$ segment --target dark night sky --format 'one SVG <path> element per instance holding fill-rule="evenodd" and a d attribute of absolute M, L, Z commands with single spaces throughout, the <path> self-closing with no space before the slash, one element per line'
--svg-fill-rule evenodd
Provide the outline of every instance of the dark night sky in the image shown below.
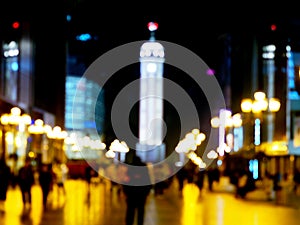
<path fill-rule="evenodd" d="M 268 38 L 272 39 L 272 35 L 285 39 L 291 37 L 298 47 L 298 35 L 297 31 L 300 26 L 299 19 L 276 14 L 264 15 L 258 13 L 251 17 L 247 14 L 241 15 L 242 13 L 229 15 L 225 13 L 218 16 L 198 14 L 190 16 L 188 15 L 154 15 L 150 16 L 134 15 L 126 16 L 122 15 L 118 16 L 110 16 L 97 14 L 97 7 L 79 7 L 78 10 L 73 11 L 73 20 L 70 24 L 73 33 L 91 32 L 98 36 L 97 49 L 91 48 L 95 50 L 95 56 L 99 56 L 100 54 L 120 45 L 134 41 L 145 40 L 149 38 L 149 32 L 146 26 L 149 21 L 158 22 L 159 27 L 156 33 L 156 39 L 176 43 L 191 50 L 204 60 L 209 67 L 216 68 L 219 66 L 222 40 L 226 34 L 230 34 L 237 40 L 256 35 L 267 42 Z M 202 118 L 200 123 L 203 129 L 208 129 L 211 116 L 208 111 L 207 103 L 200 89 L 195 88 L 185 80 L 185 87 L 188 93 L 192 95 L 201 114 Z M 168 112 L 166 120 L 172 127 L 173 133 L 169 134 L 173 140 L 173 145 L 179 141 L 173 138 L 178 136 L 177 132 L 180 128 L 179 118 L 172 106 L 166 105 Z M 126 71 L 126 74 L 132 74 L 131 80 L 139 77 L 139 71 L 133 69 L 131 72 Z M 165 76 L 178 72 L 171 68 L 166 68 Z M 241 92 L 243 88 L 241 84 L 242 80 L 238 80 L 239 84 L 235 89 Z M 277 29 L 274 33 L 271 29 L 272 24 L 277 24 Z M 114 94 L 112 91 L 109 98 L 114 99 Z M 136 127 L 133 129 L 136 134 Z M 137 126 L 137 122 L 132 125 Z M 117 74 L 116 79 L 119 79 Z"/>
<path fill-rule="evenodd" d="M 5 4 L 15 5 L 22 4 L 18 11 L 9 10 L 5 7 L 1 7 L 4 2 L 1 2 L 0 24 L 0 28 L 8 21 L 21 16 L 31 20 L 35 25 L 37 35 L 47 32 L 47 27 L 50 27 L 50 34 L 48 50 L 52 50 L 51 49 L 51 37 L 55 37 L 58 43 L 59 39 L 67 37 L 71 41 L 70 50 L 75 53 L 85 54 L 87 58 L 87 64 L 102 54 L 120 45 L 135 41 L 145 40 L 149 38 L 149 32 L 147 29 L 147 23 L 151 21 L 158 22 L 159 27 L 156 33 L 156 39 L 175 43 L 187 48 L 195 53 L 205 61 L 207 65 L 213 68 L 217 68 L 219 64 L 222 39 L 227 34 L 231 34 L 238 40 L 255 34 L 260 38 L 267 40 L 272 35 L 285 39 L 290 38 L 295 47 L 300 49 L 300 36 L 299 32 L 300 28 L 300 17 L 295 14 L 287 16 L 271 10 L 265 11 L 252 10 L 244 7 L 239 9 L 238 6 L 232 8 L 228 7 L 211 8 L 207 7 L 197 7 L 198 12 L 183 9 L 172 14 L 172 9 L 159 15 L 154 14 L 138 15 L 128 11 L 120 15 L 118 10 L 105 9 L 103 5 L 99 5 L 99 1 L 92 0 L 70 1 L 54 0 L 44 5 L 30 5 L 23 1 L 16 1 L 14 0 L 5 2 Z M 74 40 L 76 35 L 87 32 L 91 33 L 99 38 L 87 44 L 79 44 Z M 205 113 L 205 100 L 203 96 L 201 98 L 201 91 L 186 84 L 186 88 L 192 95 L 196 93 L 200 109 Z M 125 72 L 133 74 L 131 79 L 135 79 L 140 73 L 135 69 L 130 68 Z M 178 72 L 172 68 L 166 68 L 166 75 Z M 72 15 L 72 20 L 68 23 L 64 21 L 67 14 Z M 277 28 L 276 33 L 272 32 L 270 28 L 271 24 L 276 24 Z M 51 25 L 60 25 L 60 20 L 63 25 L 51 27 Z M 54 50 L 52 54 L 57 54 Z M 238 89 L 242 89 L 241 84 Z M 62 2 L 67 3 L 65 6 Z M 113 92 L 111 97 L 113 100 Z M 73 2 L 73 5 L 68 3 Z"/>
<path fill-rule="evenodd" d="M 238 5 L 232 6 L 229 2 L 225 4 L 217 6 L 213 3 L 196 7 L 191 4 L 182 5 L 182 11 L 175 11 L 178 5 L 168 11 L 160 10 L 161 14 L 157 13 L 151 15 L 151 8 L 143 15 L 136 14 L 142 9 L 136 8 L 130 11 L 124 10 L 122 14 L 118 11 L 100 4 L 98 0 L 53 0 L 46 3 L 39 3 L 32 1 L 11 0 L 0 2 L 0 24 L 4 23 L 8 18 L 12 19 L 18 17 L 28 18 L 44 31 L 43 26 L 49 27 L 53 29 L 52 24 L 57 35 L 63 35 L 67 30 L 71 39 L 77 34 L 87 32 L 91 32 L 98 36 L 97 48 L 99 52 L 95 53 L 96 54 L 107 51 L 114 47 L 128 42 L 148 39 L 149 33 L 146 26 L 149 21 L 154 21 L 159 23 L 159 28 L 156 34 L 157 39 L 176 43 L 188 48 L 193 51 L 205 60 L 209 64 L 216 64 L 214 57 L 217 50 L 217 45 L 222 35 L 229 33 L 240 35 L 249 35 L 256 33 L 263 35 L 270 32 L 270 25 L 274 23 L 278 25 L 277 33 L 283 33 L 289 36 L 295 36 L 300 37 L 298 31 L 300 28 L 300 17 L 292 13 L 288 14 L 284 10 L 283 4 L 266 9 L 258 6 L 253 3 L 245 10 L 246 6 L 242 7 Z M 50 21 L 65 18 L 63 15 L 70 14 L 73 18 L 66 29 L 59 27 L 55 28 L 55 24 Z M 289 5 L 290 10 L 294 5 Z"/>
<path fill-rule="evenodd" d="M 72 35 L 84 32 L 91 32 L 98 36 L 97 47 L 98 51 L 96 55 L 100 54 L 120 45 L 134 41 L 145 40 L 149 38 L 149 33 L 146 26 L 149 21 L 158 22 L 159 27 L 156 33 L 156 39 L 175 43 L 187 48 L 199 55 L 209 66 L 214 67 L 218 66 L 219 60 L 218 56 L 220 49 L 220 40 L 227 34 L 231 34 L 237 38 L 254 35 L 266 38 L 272 36 L 283 36 L 292 40 L 299 49 L 300 43 L 300 36 L 299 32 L 300 28 L 300 17 L 295 14 L 288 14 L 282 11 L 276 11 L 271 8 L 267 10 L 261 10 L 254 5 L 246 10 L 242 8 L 233 8 L 229 5 L 222 7 L 205 7 L 197 12 L 194 11 L 183 13 L 176 12 L 172 13 L 140 15 L 133 13 L 136 11 L 120 14 L 113 11 L 106 14 L 102 13 L 101 6 L 97 5 L 99 1 L 89 0 L 85 0 L 68 11 L 72 16 L 72 20 L 69 24 Z M 276 33 L 271 30 L 271 24 L 276 24 L 277 28 Z M 283 6 L 278 6 L 279 9 Z M 191 5 L 190 9 L 194 6 Z"/>

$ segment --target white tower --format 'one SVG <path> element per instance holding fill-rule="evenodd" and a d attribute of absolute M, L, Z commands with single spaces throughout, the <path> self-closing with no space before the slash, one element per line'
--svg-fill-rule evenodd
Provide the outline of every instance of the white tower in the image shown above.
<path fill-rule="evenodd" d="M 137 153 L 145 162 L 158 162 L 165 158 L 165 146 L 163 143 L 163 91 L 163 65 L 165 60 L 164 55 L 164 47 L 159 43 L 155 41 L 154 32 L 158 27 L 158 23 L 148 22 L 148 28 L 151 33 L 150 39 L 141 46 L 140 53 L 140 70 L 141 74 L 140 85 L 139 119 L 139 142 L 136 147 Z"/>

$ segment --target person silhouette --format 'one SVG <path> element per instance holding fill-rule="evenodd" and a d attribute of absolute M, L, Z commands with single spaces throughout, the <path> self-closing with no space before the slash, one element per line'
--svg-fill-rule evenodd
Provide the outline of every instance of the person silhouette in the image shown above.
<path fill-rule="evenodd" d="M 124 195 L 125 193 L 127 209 L 126 207 L 125 225 L 133 225 L 135 215 L 137 215 L 137 225 L 143 225 L 144 221 L 145 207 L 148 196 L 152 187 L 148 168 L 146 163 L 142 162 L 141 157 L 134 155 L 131 165 L 129 165 L 127 170 L 128 180 L 125 184 L 122 185 L 123 189 Z"/>
<path fill-rule="evenodd" d="M 199 197 L 203 196 L 202 195 L 204 185 L 205 171 L 197 167 L 195 173 L 195 181 L 194 181 L 195 183 L 199 189 L 200 194 Z"/>
<path fill-rule="evenodd" d="M 28 159 L 26 158 L 24 166 L 21 167 L 18 172 L 18 177 L 17 175 L 18 182 L 21 192 L 22 196 L 22 200 L 24 208 L 28 206 L 30 209 L 31 207 L 31 202 L 32 198 L 31 189 L 35 182 L 34 173 L 34 171 L 32 167 L 30 159 Z"/>
<path fill-rule="evenodd" d="M 0 211 L 2 214 L 5 210 L 4 209 L 4 204 L 6 200 L 7 196 L 7 193 L 11 178 L 11 173 L 10 168 L 6 163 L 4 159 L 0 159 L 0 195 Z"/>
<path fill-rule="evenodd" d="M 50 165 L 46 164 L 42 164 L 40 169 L 39 172 L 39 182 L 42 192 L 42 201 L 44 210 L 48 209 L 47 208 L 47 203 L 48 197 L 52 187 L 53 183 L 53 174 L 51 164 Z"/>

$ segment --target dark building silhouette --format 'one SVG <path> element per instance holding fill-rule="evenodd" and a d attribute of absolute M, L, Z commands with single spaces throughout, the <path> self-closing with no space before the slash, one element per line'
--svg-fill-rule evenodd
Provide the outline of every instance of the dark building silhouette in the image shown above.
<path fill-rule="evenodd" d="M 0 38 L 2 43 L 1 48 L 1 52 L 10 51 L 3 49 L 13 41 L 16 45 L 18 52 L 15 56 L 1 57 L 1 74 L 0 78 L 1 88 L 1 113 L 9 113 L 9 109 L 13 106 L 18 106 L 25 112 L 31 114 L 34 120 L 35 118 L 47 119 L 50 115 L 53 125 L 64 127 L 64 117 L 66 54 L 65 11 L 60 1 L 52 1 L 47 3 L 48 10 L 33 10 L 32 4 L 16 1 L 10 1 L 2 5 L 5 9 L 1 15 L 1 20 L 0 24 L 1 32 Z M 39 7 L 38 3 L 34 8 Z"/>

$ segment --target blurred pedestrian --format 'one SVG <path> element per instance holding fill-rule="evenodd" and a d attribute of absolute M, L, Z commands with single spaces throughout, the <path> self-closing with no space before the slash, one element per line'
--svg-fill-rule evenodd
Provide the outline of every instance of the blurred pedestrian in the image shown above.
<path fill-rule="evenodd" d="M 276 204 L 280 204 L 282 200 L 282 190 L 281 181 L 282 177 L 281 179 L 281 174 L 278 172 L 276 172 L 273 176 L 273 189 L 275 193 L 275 202 Z"/>
<path fill-rule="evenodd" d="M 87 165 L 87 167 L 85 169 L 85 178 L 87 185 L 87 199 L 86 201 L 89 205 L 90 201 L 91 189 L 92 178 L 96 176 L 98 176 L 97 173 L 91 165 Z"/>
<path fill-rule="evenodd" d="M 230 181 L 230 185 L 231 184 L 234 186 L 235 190 L 234 189 L 235 193 L 237 193 L 238 185 L 239 178 L 240 174 L 240 171 L 237 169 L 235 169 L 231 171 L 229 177 Z M 237 198 L 237 194 L 235 194 L 236 196 Z"/>
<path fill-rule="evenodd" d="M 274 198 L 273 195 L 274 191 L 273 193 L 273 178 L 271 174 L 267 171 L 266 170 L 265 176 L 262 177 L 262 181 L 264 190 L 267 196 L 268 201 L 269 200 L 272 200 Z"/>
<path fill-rule="evenodd" d="M 214 182 L 217 182 L 218 183 L 220 179 L 220 172 L 218 168 L 216 167 L 211 167 L 207 170 L 208 178 L 208 185 L 209 191 L 213 191 L 213 186 Z"/>
<path fill-rule="evenodd" d="M 195 179 L 194 181 L 197 186 L 199 190 L 199 197 L 201 197 L 202 196 L 202 192 L 204 185 L 205 171 L 204 170 L 199 168 L 198 166 L 195 172 Z"/>
<path fill-rule="evenodd" d="M 238 181 L 238 184 L 235 197 L 239 198 L 239 197 L 244 199 L 245 198 L 247 193 L 252 191 L 255 190 L 255 181 L 251 172 L 247 167 L 245 170 L 242 170 Z"/>
<path fill-rule="evenodd" d="M 126 197 L 126 205 L 127 203 L 125 222 L 126 225 L 133 225 L 135 215 L 137 215 L 137 225 L 143 225 L 144 221 L 145 207 L 146 201 L 152 187 L 150 178 L 149 171 L 146 164 L 138 156 L 134 156 L 131 164 L 128 168 L 128 182 L 123 185 L 123 191 Z"/>
<path fill-rule="evenodd" d="M 4 159 L 1 159 L 0 162 L 0 213 L 3 213 L 5 210 L 5 206 L 4 206 L 7 196 L 7 192 L 11 178 L 11 175 L 10 168 L 6 163 Z"/>
<path fill-rule="evenodd" d="M 297 168 L 295 168 L 294 175 L 293 174 L 293 179 L 294 185 L 293 190 L 296 195 L 299 195 L 300 191 L 299 186 L 300 188 L 300 170 Z"/>
<path fill-rule="evenodd" d="M 42 164 L 40 169 L 39 172 L 39 182 L 42 192 L 42 201 L 44 210 L 48 209 L 47 208 L 47 202 L 50 191 L 52 188 L 53 182 L 53 178 L 52 165 L 44 164 Z"/>
<path fill-rule="evenodd" d="M 26 157 L 24 166 L 21 167 L 18 172 L 17 178 L 18 184 L 21 190 L 23 205 L 25 209 L 28 205 L 28 207 L 31 208 L 32 198 L 31 189 L 35 181 L 34 176 L 34 171 L 31 164 L 31 161 L 28 157 L 27 159 Z"/>
<path fill-rule="evenodd" d="M 179 196 L 182 196 L 182 193 L 185 181 L 187 178 L 187 173 L 184 167 L 181 168 L 181 170 L 180 168 L 176 174 L 176 176 L 178 183 L 178 188 Z"/>
<path fill-rule="evenodd" d="M 66 195 L 65 184 L 64 184 L 68 177 L 68 174 L 69 170 L 66 164 L 62 163 L 56 163 L 53 165 L 54 181 L 55 185 L 56 183 L 57 189 L 57 194 L 59 198 L 61 191 L 64 196 Z"/>

